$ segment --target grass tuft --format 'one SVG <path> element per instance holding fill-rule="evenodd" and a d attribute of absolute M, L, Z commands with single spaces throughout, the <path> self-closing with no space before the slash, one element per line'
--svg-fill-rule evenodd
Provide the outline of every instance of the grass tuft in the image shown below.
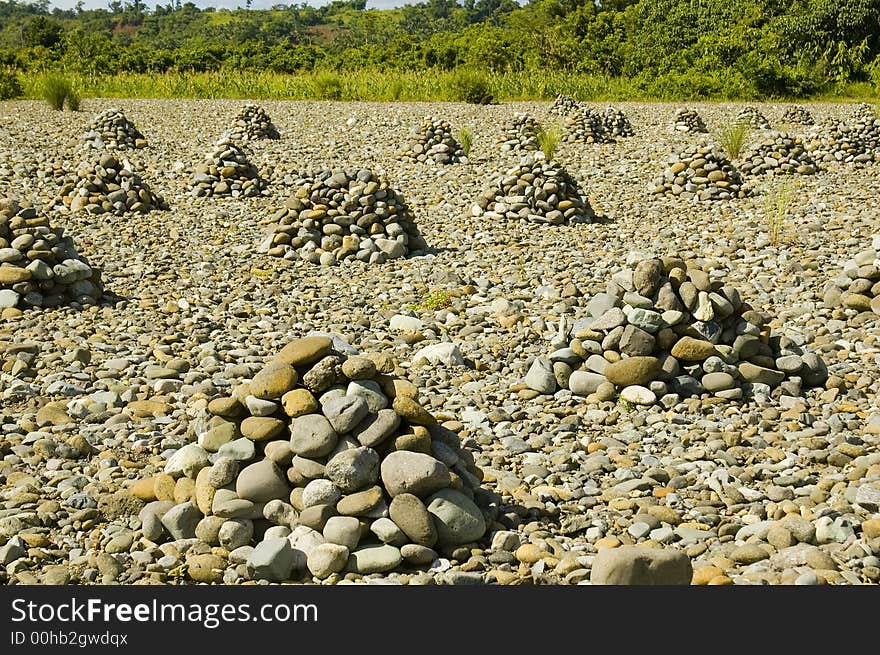
<path fill-rule="evenodd" d="M 539 147 L 545 158 L 548 161 L 552 160 L 563 136 L 563 129 L 558 125 L 554 124 L 549 126 L 541 128 L 538 132 L 537 136 Z"/>
<path fill-rule="evenodd" d="M 740 121 L 727 124 L 722 129 L 719 136 L 719 142 L 721 146 L 731 159 L 737 159 L 742 153 L 751 131 L 751 127 L 745 122 Z"/>
<path fill-rule="evenodd" d="M 474 136 L 472 131 L 466 128 L 461 128 L 455 135 L 464 152 L 465 156 L 469 156 L 470 154 L 473 142 Z"/>

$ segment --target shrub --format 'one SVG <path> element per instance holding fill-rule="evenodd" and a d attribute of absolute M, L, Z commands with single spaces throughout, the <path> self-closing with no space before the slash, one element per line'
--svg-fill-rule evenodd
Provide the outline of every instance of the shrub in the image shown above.
<path fill-rule="evenodd" d="M 552 159 L 562 139 L 563 131 L 559 126 L 554 124 L 547 127 L 542 127 L 538 132 L 537 136 L 539 147 L 545 158 L 548 162 Z"/>
<path fill-rule="evenodd" d="M 473 135 L 472 131 L 466 128 L 462 128 L 457 132 L 456 137 L 464 152 L 465 156 L 469 156 L 473 142 Z"/>
<path fill-rule="evenodd" d="M 450 93 L 452 98 L 457 101 L 479 104 L 484 103 L 487 99 L 491 100 L 490 85 L 488 79 L 479 71 L 467 69 L 457 69 L 452 75 L 450 82 Z"/>
<path fill-rule="evenodd" d="M 67 104 L 67 108 L 71 111 L 80 111 L 81 103 L 81 98 L 79 94 L 73 89 L 71 89 L 68 94 L 66 100 Z"/>
<path fill-rule="evenodd" d="M 80 100 L 71 83 L 67 78 L 59 75 L 52 74 L 45 78 L 42 85 L 42 95 L 52 108 L 56 110 L 63 110 L 65 103 L 72 111 L 78 111 L 80 104 Z"/>
<path fill-rule="evenodd" d="M 337 73 L 330 71 L 320 71 L 314 75 L 312 81 L 315 97 L 324 100 L 338 100 L 342 99 L 343 91 L 342 79 Z"/>
<path fill-rule="evenodd" d="M 751 131 L 750 125 L 743 121 L 737 121 L 724 126 L 719 136 L 719 142 L 722 147 L 732 159 L 736 159 L 741 155 L 748 137 Z"/>
<path fill-rule="evenodd" d="M 13 71 L 0 69 L 0 100 L 5 100 L 20 97 L 23 93 L 22 87 L 17 76 Z"/>

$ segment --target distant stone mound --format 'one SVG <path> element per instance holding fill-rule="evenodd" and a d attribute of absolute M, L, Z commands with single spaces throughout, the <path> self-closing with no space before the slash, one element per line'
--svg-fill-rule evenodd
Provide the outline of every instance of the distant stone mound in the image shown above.
<path fill-rule="evenodd" d="M 815 125 L 815 120 L 812 114 L 803 105 L 795 105 L 786 108 L 781 118 L 782 122 L 790 124 L 805 125 Z"/>
<path fill-rule="evenodd" d="M 400 158 L 421 162 L 432 161 L 438 164 L 445 165 L 468 161 L 461 145 L 453 135 L 453 129 L 449 122 L 428 116 L 413 132 L 409 142 L 400 154 Z"/>
<path fill-rule="evenodd" d="M 880 315 L 880 248 L 880 235 L 875 235 L 870 249 L 860 252 L 844 264 L 842 273 L 826 287 L 824 300 L 826 305 L 832 307 L 842 306 L 856 312 L 871 312 Z"/>
<path fill-rule="evenodd" d="M 0 199 L 0 309 L 38 307 L 53 307 L 73 303 L 84 305 L 95 304 L 101 298 L 103 291 L 99 270 L 91 267 L 85 259 L 77 253 L 72 240 L 64 235 L 62 228 L 51 225 L 47 216 L 41 215 L 35 207 L 23 206 L 13 199 Z"/>
<path fill-rule="evenodd" d="M 358 260 L 372 265 L 405 256 L 414 251 L 424 250 L 426 245 L 402 196 L 385 179 L 367 168 L 355 171 L 329 170 L 301 179 L 296 183 L 297 191 L 286 201 L 285 205 L 271 216 L 265 238 L 258 248 L 259 252 L 287 259 L 299 258 L 317 264 L 329 266 L 348 260 Z"/>
<path fill-rule="evenodd" d="M 145 138 L 137 128 L 125 115 L 122 109 L 116 108 L 111 108 L 97 114 L 91 121 L 83 138 L 85 145 L 90 148 L 98 150 L 107 149 L 115 149 L 122 150 L 143 148 L 147 146 L 147 142 Z"/>
<path fill-rule="evenodd" d="M 527 113 L 516 113 L 511 121 L 504 126 L 499 143 L 501 152 L 524 152 L 535 151 L 539 149 L 538 136 L 541 127 L 533 116 Z"/>
<path fill-rule="evenodd" d="M 802 139 L 784 132 L 776 131 L 770 131 L 759 141 L 751 146 L 740 159 L 739 166 L 740 171 L 746 175 L 757 175 L 767 173 L 778 175 L 785 175 L 796 174 L 807 175 L 814 174 L 817 169 L 816 163 L 807 151 Z"/>
<path fill-rule="evenodd" d="M 566 141 L 592 144 L 597 143 L 605 143 L 613 139 L 606 130 L 604 116 L 599 112 L 589 107 L 583 106 L 567 115 L 565 122 L 566 133 L 565 137 Z"/>
<path fill-rule="evenodd" d="M 612 140 L 621 137 L 629 137 L 634 135 L 634 130 L 627 116 L 623 111 L 612 106 L 607 106 L 602 113 L 602 123 L 606 138 Z"/>
<path fill-rule="evenodd" d="M 98 162 L 84 162 L 79 165 L 75 173 L 64 178 L 58 197 L 53 204 L 67 207 L 72 213 L 83 211 L 95 215 L 109 213 L 120 215 L 128 213 L 145 213 L 155 210 L 166 210 L 168 206 L 164 199 L 152 190 L 149 185 L 134 168 L 130 161 L 106 153 L 101 156 Z"/>
<path fill-rule="evenodd" d="M 726 200 L 749 195 L 750 189 L 744 183 L 740 172 L 731 162 L 720 148 L 710 145 L 692 145 L 682 152 L 672 157 L 667 161 L 668 167 L 662 177 L 654 181 L 653 193 L 679 197 L 690 200 L 701 201 Z"/>
<path fill-rule="evenodd" d="M 756 129 L 770 129 L 770 125 L 769 122 L 763 114 L 757 107 L 751 106 L 747 106 L 738 112 L 735 118 L 735 122 L 740 123 L 744 123 Z"/>
<path fill-rule="evenodd" d="M 279 139 L 280 135 L 265 109 L 254 103 L 248 103 L 236 116 L 231 127 L 224 133 L 223 137 L 235 143 L 264 139 Z"/>
<path fill-rule="evenodd" d="M 689 133 L 707 133 L 707 128 L 703 120 L 699 114 L 695 109 L 685 108 L 680 108 L 676 110 L 673 121 L 673 130 L 678 132 Z"/>
<path fill-rule="evenodd" d="M 213 147 L 201 163 L 194 168 L 191 180 L 192 195 L 197 197 L 210 196 L 254 197 L 260 195 L 267 185 L 266 181 L 260 177 L 258 169 L 251 163 L 245 150 L 229 138 L 222 138 Z"/>
<path fill-rule="evenodd" d="M 560 93 L 555 99 L 549 110 L 550 113 L 565 117 L 576 112 L 581 109 L 581 105 L 571 97 Z"/>
<path fill-rule="evenodd" d="M 880 152 L 880 119 L 874 114 L 870 105 L 860 103 L 847 121 L 831 120 L 815 126 L 805 138 L 806 147 L 812 156 L 819 162 L 835 162 L 861 164 L 877 160 Z"/>

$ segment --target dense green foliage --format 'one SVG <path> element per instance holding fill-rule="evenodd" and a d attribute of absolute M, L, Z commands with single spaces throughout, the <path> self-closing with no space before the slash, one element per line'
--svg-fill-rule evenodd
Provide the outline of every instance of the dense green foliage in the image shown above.
<path fill-rule="evenodd" d="M 512 0 L 439 0 L 387 10 L 365 10 L 365 0 L 337 0 L 322 8 L 280 4 L 269 10 L 201 10 L 190 3 L 147 7 L 138 0 L 128 3 L 111 0 L 107 10 L 50 10 L 45 0 L 34 3 L 0 0 L 0 68 L 16 68 L 27 79 L 44 71 L 59 70 L 94 82 L 99 77 L 139 74 L 251 73 L 306 74 L 314 98 L 347 99 L 346 76 L 364 71 L 396 77 L 400 82 L 382 90 L 391 99 L 407 97 L 406 76 L 420 70 L 431 76 L 461 70 L 448 77 L 447 99 L 473 100 L 491 93 L 504 100 L 505 94 L 490 84 L 490 77 L 506 74 L 541 77 L 550 72 L 571 80 L 597 79 L 626 87 L 631 95 L 660 98 L 760 98 L 830 93 L 854 82 L 872 94 L 880 83 L 880 0 L 534 0 L 521 7 Z M 537 97 L 548 97 L 563 89 L 546 88 Z"/>

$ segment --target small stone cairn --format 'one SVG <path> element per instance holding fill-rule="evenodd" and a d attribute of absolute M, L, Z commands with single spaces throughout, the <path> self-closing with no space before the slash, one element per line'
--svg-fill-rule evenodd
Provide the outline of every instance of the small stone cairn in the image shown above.
<path fill-rule="evenodd" d="M 652 192 L 696 201 L 725 200 L 749 195 L 750 189 L 743 181 L 741 175 L 719 147 L 708 145 L 691 145 L 683 152 L 670 158 L 667 162 L 668 166 L 664 176 L 655 180 Z"/>
<path fill-rule="evenodd" d="M 753 106 L 747 106 L 738 112 L 735 118 L 735 122 L 740 123 L 744 123 L 756 129 L 770 129 L 770 125 L 769 122 L 760 110 Z"/>
<path fill-rule="evenodd" d="M 136 127 L 125 115 L 122 109 L 116 108 L 111 108 L 97 114 L 89 124 L 83 139 L 86 146 L 94 150 L 113 149 L 124 150 L 145 148 L 148 142 Z"/>
<path fill-rule="evenodd" d="M 121 216 L 127 213 L 146 213 L 151 211 L 168 209 L 168 205 L 162 197 L 152 191 L 147 183 L 134 169 L 130 161 L 118 158 L 110 153 L 104 153 L 96 163 L 81 163 L 74 174 L 66 176 L 59 191 L 59 197 L 54 201 L 54 205 L 67 207 L 73 213 L 83 211 L 95 215 L 110 213 Z"/>
<path fill-rule="evenodd" d="M 817 162 L 824 163 L 833 162 L 861 164 L 875 160 L 880 149 L 880 120 L 870 112 L 870 106 L 858 107 L 848 121 L 832 120 L 816 126 L 810 131 L 805 140 L 807 149 Z"/>
<path fill-rule="evenodd" d="M 144 537 L 156 543 L 180 540 L 197 540 L 187 561 L 190 578 L 219 583 L 226 568 L 239 566 L 246 578 L 271 582 L 338 579 L 345 574 L 363 575 L 425 569 L 443 555 L 481 543 L 497 514 L 499 497 L 481 488 L 482 474 L 454 432 L 443 425 L 419 403 L 417 389 L 411 382 L 394 377 L 395 361 L 384 354 L 348 354 L 335 350 L 332 337 L 313 335 L 290 342 L 249 381 L 233 389 L 232 394 L 211 399 L 198 422 L 197 440 L 170 454 L 162 474 L 137 481 L 129 492 L 147 503 L 139 513 Z M 224 554 L 211 554 L 210 547 L 222 547 Z"/>
<path fill-rule="evenodd" d="M 522 159 L 520 163 L 498 176 L 472 207 L 470 215 L 490 220 L 508 220 L 555 225 L 589 222 L 594 218 L 594 213 L 588 201 L 581 196 L 576 180 L 556 161 L 546 161 L 540 152 Z"/>
<path fill-rule="evenodd" d="M 549 113 L 565 117 L 577 112 L 581 109 L 581 105 L 571 97 L 560 93 L 555 99 L 549 110 Z"/>
<path fill-rule="evenodd" d="M 741 158 L 738 169 L 745 175 L 758 175 L 766 173 L 777 175 L 787 175 L 796 174 L 807 175 L 814 174 L 817 169 L 816 165 L 811 156 L 807 152 L 802 139 L 784 132 L 776 131 L 770 131 L 765 134 L 760 141 L 751 146 Z"/>
<path fill-rule="evenodd" d="M 247 103 L 235 118 L 232 126 L 224 133 L 223 138 L 227 138 L 235 143 L 264 139 L 279 139 L 280 135 L 265 109 L 254 103 Z"/>
<path fill-rule="evenodd" d="M 880 316 L 880 253 L 880 235 L 874 235 L 872 242 L 872 248 L 858 253 L 855 257 L 844 264 L 842 273 L 830 283 L 825 292 L 825 304 L 830 307 L 842 306 L 848 309 L 858 312 L 872 312 Z"/>
<path fill-rule="evenodd" d="M 592 297 L 587 306 L 588 317 L 576 321 L 570 330 L 562 330 L 552 346 L 558 349 L 534 361 L 524 380 L 529 389 L 551 395 L 561 388 L 592 401 L 610 400 L 617 396 L 636 405 L 652 405 L 658 401 L 668 409 L 684 398 L 706 394 L 730 401 L 754 396 L 768 399 L 777 387 L 786 395 L 801 396 L 803 388 L 823 385 L 829 376 L 824 361 L 786 337 L 770 334 L 769 317 L 745 304 L 736 288 L 724 283 L 723 271 L 707 271 L 673 256 L 660 259 L 645 259 L 613 275 L 605 292 Z"/>
<path fill-rule="evenodd" d="M 538 136 L 540 126 L 535 118 L 527 113 L 515 113 L 513 119 L 504 127 L 499 143 L 501 153 L 516 152 L 527 152 L 539 150 Z"/>
<path fill-rule="evenodd" d="M 567 115 L 565 122 L 566 133 L 564 137 L 566 141 L 592 144 L 597 143 L 604 143 L 612 140 L 606 129 L 604 115 L 591 107 L 583 106 Z"/>
<path fill-rule="evenodd" d="M 794 105 L 786 108 L 780 120 L 784 123 L 800 125 L 815 125 L 815 120 L 812 114 L 803 105 Z"/>
<path fill-rule="evenodd" d="M 64 235 L 62 228 L 51 225 L 47 216 L 41 215 L 35 207 L 22 205 L 12 199 L 0 199 L 0 309 L 35 307 L 53 307 L 73 303 L 88 305 L 97 303 L 103 292 L 99 270 L 91 267 L 75 250 L 72 240 Z"/>
<path fill-rule="evenodd" d="M 676 110 L 673 121 L 673 130 L 677 132 L 688 133 L 706 133 L 708 130 L 702 118 L 695 109 L 687 108 L 680 108 Z"/>
<path fill-rule="evenodd" d="M 191 180 L 192 195 L 196 197 L 229 195 L 235 197 L 255 197 L 260 195 L 267 185 L 266 181 L 261 178 L 258 169 L 251 163 L 245 150 L 228 138 L 221 138 L 206 155 L 203 162 L 194 168 Z"/>
<path fill-rule="evenodd" d="M 294 184 L 299 188 L 270 219 L 265 238 L 258 248 L 259 252 L 287 259 L 299 258 L 317 264 L 331 266 L 350 258 L 371 264 L 379 264 L 425 249 L 426 245 L 402 196 L 394 190 L 385 178 L 368 169 L 352 170 L 325 170 L 314 176 L 301 178 Z"/>
<path fill-rule="evenodd" d="M 432 161 L 441 165 L 463 162 L 468 162 L 463 149 L 454 136 L 451 124 L 447 121 L 428 116 L 423 121 L 411 134 L 410 142 L 400 154 L 400 158 L 421 162 Z"/>
<path fill-rule="evenodd" d="M 625 113 L 621 110 L 612 106 L 607 106 L 602 113 L 602 123 L 606 140 L 614 140 L 620 137 L 631 137 L 635 133 L 631 123 Z"/>

